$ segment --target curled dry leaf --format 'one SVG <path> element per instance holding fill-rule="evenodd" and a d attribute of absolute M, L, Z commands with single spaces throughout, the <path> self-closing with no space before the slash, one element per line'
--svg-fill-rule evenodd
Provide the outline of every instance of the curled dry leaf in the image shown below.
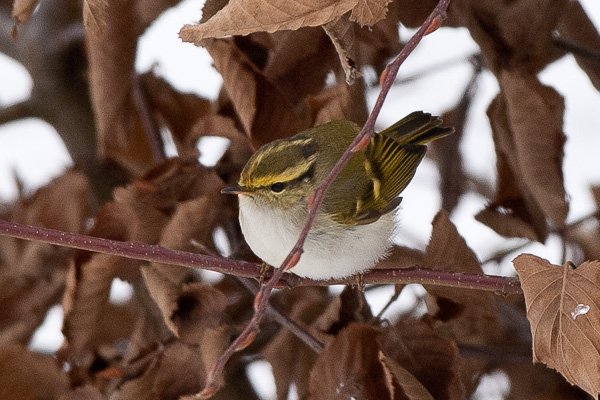
<path fill-rule="evenodd" d="M 427 291 L 436 297 L 427 299 L 429 312 L 439 321 L 442 329 L 450 334 L 460 344 L 483 346 L 493 343 L 501 337 L 501 328 L 498 322 L 496 308 L 492 294 L 488 292 L 480 292 L 472 290 L 431 286 L 426 286 Z M 432 269 L 479 274 L 483 274 L 480 264 L 472 250 L 468 247 L 466 243 L 450 220 L 447 212 L 442 210 L 434 217 L 432 235 L 426 250 L 423 265 Z M 480 376 L 485 370 L 486 364 L 485 360 L 480 359 L 476 360 L 460 357 L 458 369 L 467 397 L 475 390 L 477 381 L 474 377 Z"/>
<path fill-rule="evenodd" d="M 199 97 L 191 93 L 181 93 L 175 90 L 168 82 L 149 71 L 139 77 L 148 96 L 148 103 L 158 121 L 167 126 L 177 148 L 178 154 L 183 157 L 196 155 L 197 151 L 195 141 L 189 140 L 192 128 L 202 117 L 206 117 L 210 115 L 215 111 L 210 101 Z"/>
<path fill-rule="evenodd" d="M 52 399 L 57 398 L 69 390 L 69 382 L 66 374 L 57 365 L 53 357 L 34 353 L 21 346 L 11 346 L 0 349 L 0 398 L 20 400 L 31 399 Z"/>
<path fill-rule="evenodd" d="M 91 35 L 97 36 L 101 36 L 106 26 L 107 8 L 107 0 L 83 0 L 83 22 L 87 33 Z"/>
<path fill-rule="evenodd" d="M 347 17 L 347 15 L 343 15 L 323 25 L 323 28 L 331 40 L 338 54 L 339 59 L 346 76 L 346 83 L 351 86 L 357 78 L 363 76 L 357 69 L 356 61 L 355 36 L 355 26 Z"/>
<path fill-rule="evenodd" d="M 203 46 L 207 49 L 214 61 L 216 69 L 220 72 L 223 77 L 225 90 L 230 98 L 246 132 L 250 137 L 254 146 L 258 147 L 273 140 L 291 136 L 299 131 L 300 123 L 293 106 L 287 97 L 283 95 L 279 89 L 272 84 L 256 66 L 236 45 L 233 39 L 211 39 L 203 42 Z M 271 117 L 277 115 L 276 119 Z"/>
<path fill-rule="evenodd" d="M 92 104 L 96 120 L 99 152 L 104 156 L 118 162 L 135 175 L 141 176 L 155 163 L 147 136 L 136 108 L 133 97 L 134 78 L 135 70 L 134 66 L 138 33 L 135 26 L 136 16 L 135 2 L 112 1 L 107 3 L 104 32 L 101 36 L 89 35 L 87 42 L 89 65 L 89 82 Z"/>
<path fill-rule="evenodd" d="M 434 217 L 432 235 L 424 256 L 423 265 L 431 269 L 458 272 L 466 272 L 476 274 L 484 274 L 475 255 L 458 232 L 454 224 L 450 221 L 448 213 L 442 210 Z M 468 342 L 475 340 L 478 344 L 482 338 L 496 335 L 498 331 L 496 312 L 492 295 L 471 290 L 430 286 L 426 286 L 427 291 L 439 298 L 443 298 L 462 305 L 463 321 L 455 328 L 462 328 L 465 332 L 455 333 L 458 339 Z M 468 336 L 465 331 L 469 331 Z"/>
<path fill-rule="evenodd" d="M 28 21 L 38 2 L 38 0 L 15 0 L 13 4 L 12 15 L 15 22 L 15 25 L 20 24 L 24 24 Z"/>
<path fill-rule="evenodd" d="M 386 358 L 407 371 L 412 377 L 405 378 L 405 374 L 398 375 L 393 383 L 399 385 L 408 397 L 409 388 L 413 388 L 418 393 L 423 394 L 422 387 L 435 399 L 459 399 L 465 397 L 464 388 L 459 378 L 459 355 L 456 343 L 450 339 L 440 336 L 427 321 L 408 318 L 399 320 L 396 324 L 383 329 L 381 335 L 377 337 L 381 350 Z"/>
<path fill-rule="evenodd" d="M 593 23 L 583 9 L 580 2 L 569 1 L 566 6 L 567 10 L 563 12 L 559 21 L 558 28 L 559 40 L 565 41 L 582 70 L 586 72 L 590 80 L 596 89 L 600 90 L 600 49 L 600 35 Z"/>
<path fill-rule="evenodd" d="M 86 385 L 77 388 L 59 397 L 58 400 L 105 400 L 104 396 L 100 392 L 97 388 L 91 385 Z"/>
<path fill-rule="evenodd" d="M 501 94 L 496 97 L 488 109 L 497 156 L 498 188 L 495 201 L 489 208 L 490 212 L 497 214 L 492 220 L 507 217 L 509 227 L 501 226 L 498 234 L 517 234 L 522 237 L 530 237 L 532 229 L 539 241 L 546 239 L 548 228 L 548 218 L 558 227 L 563 227 L 568 209 L 563 181 L 562 166 L 563 148 L 565 137 L 562 131 L 563 99 L 554 89 L 542 85 L 535 76 L 523 75 L 518 72 L 504 71 L 501 76 Z M 531 229 L 527 229 L 513 219 L 521 220 L 530 225 Z"/>
<path fill-rule="evenodd" d="M 471 35 L 478 44 L 484 57 L 486 66 L 498 75 L 505 69 L 519 69 L 534 74 L 538 72 L 548 64 L 565 53 L 553 45 L 553 33 L 556 28 L 558 20 L 565 12 L 565 5 L 569 2 L 564 0 L 557 1 L 551 0 L 524 0 L 503 4 L 493 1 L 485 1 L 464 1 L 451 3 L 449 10 L 449 24 L 456 26 L 464 26 L 468 28 Z"/>
<path fill-rule="evenodd" d="M 596 398 L 600 393 L 600 335 L 597 328 L 600 323 L 600 261 L 585 262 L 575 269 L 568 262 L 562 267 L 550 264 L 547 260 L 528 254 L 521 254 L 513 262 L 520 278 L 525 297 L 528 318 L 530 322 L 533 339 L 533 356 L 535 362 L 541 362 L 558 371 L 571 383 L 577 385 Z"/>
<path fill-rule="evenodd" d="M 547 216 L 560 228 L 564 227 L 568 210 L 562 170 L 563 146 L 566 139 L 563 130 L 564 99 L 554 89 L 543 85 L 533 75 L 527 75 L 514 71 L 504 71 L 500 76 L 500 85 L 506 104 L 507 117 L 512 134 L 513 149 L 503 148 L 513 171 L 517 173 Z"/>
<path fill-rule="evenodd" d="M 201 41 L 206 38 L 217 38 L 229 35 L 247 35 L 251 33 L 260 31 L 273 32 L 281 30 L 295 30 L 302 27 L 323 25 L 351 10 L 359 0 L 307 0 L 303 2 L 284 2 L 273 0 L 264 1 L 248 0 L 238 0 L 230 2 L 207 21 L 199 25 L 184 25 L 179 34 L 183 41 L 193 42 L 197 45 L 202 45 Z"/>
<path fill-rule="evenodd" d="M 269 50 L 268 58 L 262 71 L 266 77 L 278 87 L 290 100 L 295 105 L 300 104 L 307 95 L 318 95 L 324 88 L 327 75 L 338 66 L 338 57 L 327 34 L 319 27 L 309 27 L 294 31 L 284 31 L 276 32 L 270 35 L 266 35 L 269 40 L 266 46 Z"/>
<path fill-rule="evenodd" d="M 388 256 L 375 265 L 373 268 L 380 269 L 406 268 L 420 266 L 418 265 L 423 265 L 423 258 L 424 256 L 423 252 L 412 248 L 401 246 L 393 246 Z"/>
<path fill-rule="evenodd" d="M 341 83 L 325 89 L 318 94 L 313 96 L 307 96 L 305 102 L 310 126 L 314 126 L 336 120 L 345 119 L 350 120 L 362 126 L 366 120 L 367 116 L 367 107 L 365 103 L 364 92 L 364 81 L 361 79 L 351 86 Z"/>
<path fill-rule="evenodd" d="M 386 384 L 391 394 L 391 398 L 395 399 L 400 397 L 400 394 L 396 392 L 400 390 L 394 385 L 398 385 L 401 390 L 408 400 L 435 400 L 427 390 L 412 374 L 402 367 L 394 360 L 386 356 L 380 350 L 379 358 L 384 368 L 386 375 Z"/>
<path fill-rule="evenodd" d="M 357 4 L 353 8 L 349 19 L 356 22 L 362 26 L 367 25 L 374 25 L 381 20 L 385 18 L 388 11 L 388 5 L 393 0 L 358 0 Z"/>
<path fill-rule="evenodd" d="M 327 400 L 355 398 L 360 399 L 391 399 L 390 392 L 386 385 L 386 378 L 384 370 L 379 358 L 379 345 L 377 341 L 380 331 L 374 327 L 364 324 L 352 323 L 342 330 L 325 348 L 319 355 L 312 369 L 310 379 L 310 390 L 312 398 L 316 400 Z"/>
<path fill-rule="evenodd" d="M 503 209 L 500 207 L 489 206 L 476 214 L 475 219 L 492 229 L 497 233 L 506 237 L 519 237 L 526 238 L 532 241 L 538 240 L 539 238 L 532 226 L 511 212 L 511 210 Z"/>

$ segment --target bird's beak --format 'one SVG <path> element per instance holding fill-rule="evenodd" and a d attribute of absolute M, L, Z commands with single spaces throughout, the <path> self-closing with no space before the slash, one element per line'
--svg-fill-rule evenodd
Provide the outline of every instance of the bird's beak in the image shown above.
<path fill-rule="evenodd" d="M 221 190 L 221 193 L 226 194 L 248 195 L 250 195 L 254 192 L 251 189 L 245 186 L 230 186 L 232 187 L 227 187 Z"/>

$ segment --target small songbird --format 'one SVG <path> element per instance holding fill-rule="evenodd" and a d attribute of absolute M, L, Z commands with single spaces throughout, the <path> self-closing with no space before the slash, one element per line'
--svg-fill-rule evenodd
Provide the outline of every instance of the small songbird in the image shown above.
<path fill-rule="evenodd" d="M 306 240 L 300 260 L 290 271 L 300 276 L 315 279 L 341 278 L 364 272 L 387 254 L 392 245 L 391 238 L 395 229 L 394 212 L 402 201 L 399 195 L 412 179 L 426 151 L 425 143 L 452 133 L 454 129 L 441 127 L 441 119 L 420 111 L 412 113 L 390 127 L 376 134 L 365 148 L 355 153 L 328 189 Z M 242 172 L 237 186 L 225 188 L 222 193 L 237 194 L 239 198 L 239 218 L 243 234 L 252 251 L 269 265 L 279 267 L 295 244 L 307 220 L 309 199 L 316 188 L 321 184 L 342 154 L 359 132 L 359 126 L 347 120 L 339 120 L 313 127 L 288 138 L 276 140 L 263 146 L 249 159 Z"/>

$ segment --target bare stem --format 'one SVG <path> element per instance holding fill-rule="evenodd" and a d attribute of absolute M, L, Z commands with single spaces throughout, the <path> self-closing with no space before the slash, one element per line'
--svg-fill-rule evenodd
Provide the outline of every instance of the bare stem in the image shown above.
<path fill-rule="evenodd" d="M 31 103 L 31 100 L 26 100 L 19 103 L 14 104 L 4 108 L 0 108 L 0 124 L 8 123 L 11 122 L 30 117 L 36 116 Z"/>
<path fill-rule="evenodd" d="M 32 240 L 72 248 L 153 262 L 183 266 L 189 268 L 200 268 L 240 277 L 253 278 L 257 280 L 261 279 L 261 265 L 241 260 L 225 259 L 221 257 L 191 253 L 138 242 L 125 242 L 61 231 L 53 229 L 29 226 L 0 219 L 0 235 L 4 235 L 27 240 Z M 504 295 L 522 293 L 518 279 L 509 277 L 442 271 L 413 267 L 412 268 L 384 269 L 373 269 L 362 274 L 362 283 L 367 284 L 400 284 L 417 283 L 421 284 L 489 291 Z M 282 273 L 279 267 L 271 276 L 267 275 L 269 282 L 264 287 L 270 284 L 273 289 L 279 272 L 278 286 L 289 287 L 308 286 L 351 285 L 356 283 L 354 276 L 339 279 L 315 280 L 301 277 L 291 273 Z"/>

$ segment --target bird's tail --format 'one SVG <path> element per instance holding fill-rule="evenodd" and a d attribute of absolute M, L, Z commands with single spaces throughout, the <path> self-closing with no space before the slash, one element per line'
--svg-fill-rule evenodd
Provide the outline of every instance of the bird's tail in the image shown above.
<path fill-rule="evenodd" d="M 448 135 L 454 132 L 454 128 L 440 127 L 442 120 L 438 117 L 421 111 L 417 111 L 410 114 L 380 133 L 393 139 L 401 144 L 417 144 L 421 145 L 434 140 Z"/>

